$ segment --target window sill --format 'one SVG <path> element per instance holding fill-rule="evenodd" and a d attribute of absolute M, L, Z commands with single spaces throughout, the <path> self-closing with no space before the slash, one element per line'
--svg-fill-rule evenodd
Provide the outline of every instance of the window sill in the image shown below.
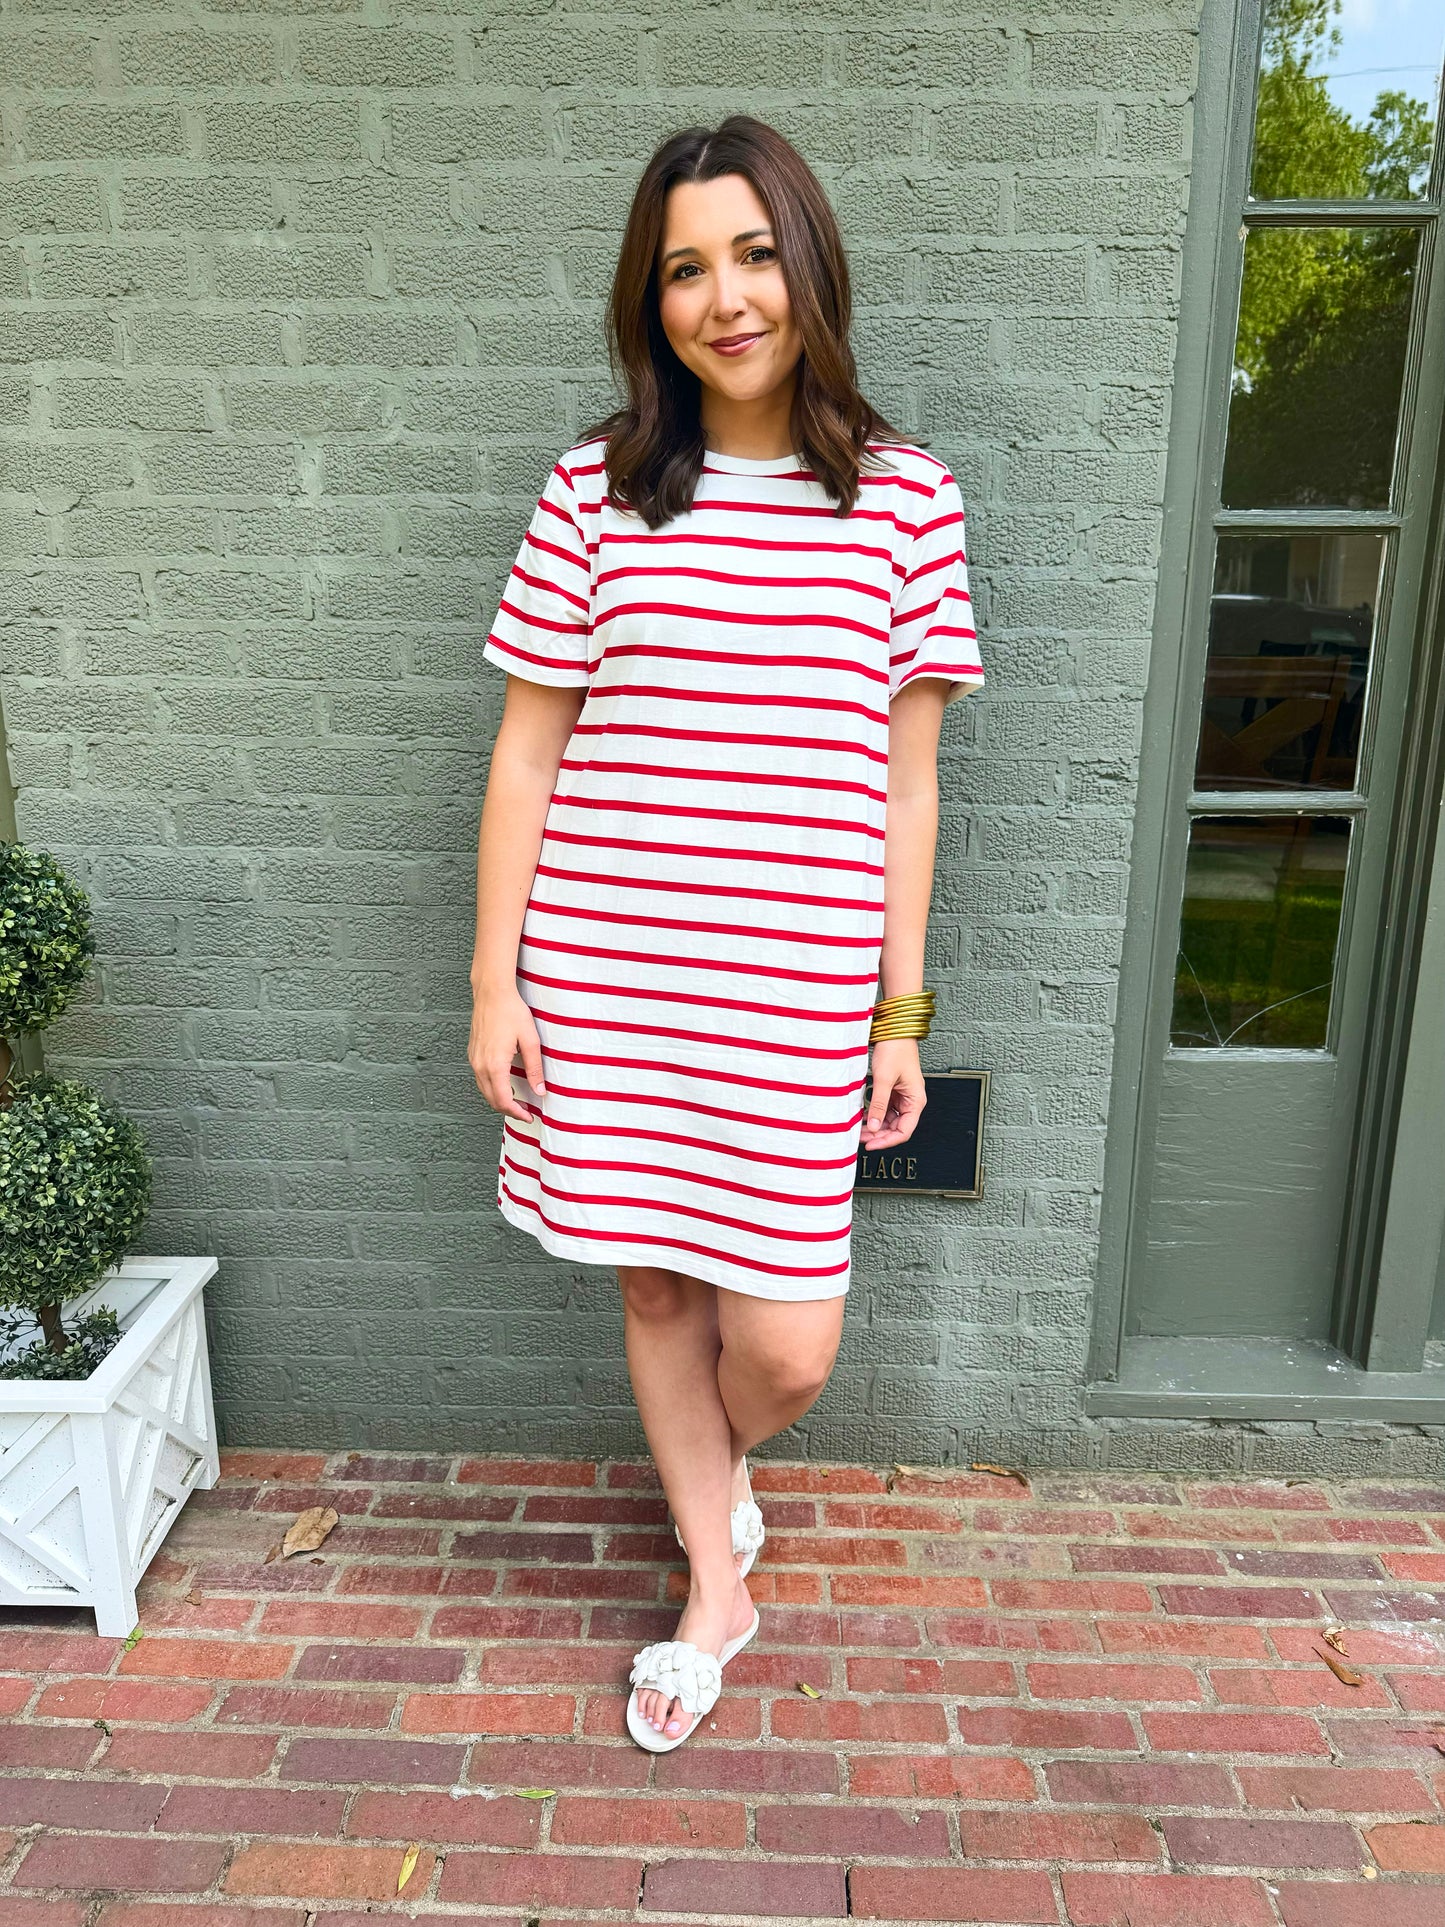
<path fill-rule="evenodd" d="M 1089 1416 L 1194 1417 L 1229 1419 L 1352 1419 L 1445 1424 L 1445 1358 L 1419 1372 L 1367 1372 L 1330 1345 L 1321 1342 L 1260 1337 L 1133 1337 L 1124 1341 L 1117 1378 L 1092 1382 L 1085 1391 L 1085 1411 Z M 1439 1360 L 1441 1347 L 1433 1345 L 1429 1352 Z"/>

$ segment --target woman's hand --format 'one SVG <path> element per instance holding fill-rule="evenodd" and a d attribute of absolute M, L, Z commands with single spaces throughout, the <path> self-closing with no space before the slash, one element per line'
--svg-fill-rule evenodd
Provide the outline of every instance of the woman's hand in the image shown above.
<path fill-rule="evenodd" d="M 861 1147 L 868 1152 L 890 1148 L 911 1138 L 927 1099 L 916 1038 L 881 1040 L 872 1047 L 872 1092 L 860 1136 Z"/>
<path fill-rule="evenodd" d="M 529 1007 L 515 987 L 507 991 L 474 987 L 468 1056 L 480 1092 L 493 1110 L 526 1122 L 531 1114 L 516 1100 L 511 1083 L 512 1063 L 520 1054 L 528 1082 L 539 1095 L 543 1092 L 543 1062 L 539 1036 Z"/>

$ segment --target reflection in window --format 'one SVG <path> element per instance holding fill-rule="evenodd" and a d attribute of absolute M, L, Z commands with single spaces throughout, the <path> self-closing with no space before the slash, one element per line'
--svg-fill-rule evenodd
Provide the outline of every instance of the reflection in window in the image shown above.
<path fill-rule="evenodd" d="M 1445 32 L 1439 0 L 1385 0 L 1385 4 L 1343 7 L 1340 0 L 1266 0 L 1251 193 L 1258 199 L 1416 199 L 1427 192 Z"/>
<path fill-rule="evenodd" d="M 1352 788 L 1357 779 L 1361 727 L 1384 539 L 1379 533 L 1352 532 L 1281 536 L 1221 536 L 1218 542 L 1196 780 L 1198 789 Z"/>
<path fill-rule="evenodd" d="M 1337 227 L 1255 228 L 1247 236 L 1221 498 L 1227 508 L 1309 507 L 1368 509 L 1388 507 L 1418 239 L 1416 228 Z"/>
<path fill-rule="evenodd" d="M 1322 1049 L 1325 1043 L 1349 842 L 1350 820 L 1336 817 L 1198 817 L 1191 823 L 1171 1033 L 1174 1048 Z"/>

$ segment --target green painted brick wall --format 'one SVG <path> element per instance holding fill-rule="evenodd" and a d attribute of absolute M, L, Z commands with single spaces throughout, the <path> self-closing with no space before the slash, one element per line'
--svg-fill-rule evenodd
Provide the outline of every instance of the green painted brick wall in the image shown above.
<path fill-rule="evenodd" d="M 878 405 L 952 464 L 964 489 L 991 689 L 945 720 L 942 847 L 928 962 L 941 999 L 926 1066 L 986 1065 L 995 1073 L 984 1200 L 860 1200 L 845 1341 L 826 1395 L 779 1449 L 838 1456 L 1164 1465 L 1411 1464 L 1412 1435 L 1331 1428 L 1091 1423 L 1081 1408 L 1136 754 L 1154 591 L 1197 48 L 1198 0 L 1079 0 L 973 8 L 827 4 L 460 5 L 325 18 L 304 9 L 34 11 L 0 3 L 0 545 L 6 566 L 0 672 L 21 835 L 57 853 L 93 891 L 102 957 L 87 999 L 50 1036 L 50 1062 L 102 1083 L 144 1123 L 159 1175 L 148 1248 L 221 1254 L 210 1302 L 218 1401 L 233 1440 L 639 1451 L 613 1272 L 555 1263 L 494 1211 L 498 1121 L 477 1099 L 464 1058 L 476 815 L 503 688 L 478 651 L 533 501 L 555 456 L 611 398 L 599 322 L 622 218 L 641 163 L 666 130 L 748 109 L 798 142 L 835 198 L 857 278 L 859 363 Z"/>

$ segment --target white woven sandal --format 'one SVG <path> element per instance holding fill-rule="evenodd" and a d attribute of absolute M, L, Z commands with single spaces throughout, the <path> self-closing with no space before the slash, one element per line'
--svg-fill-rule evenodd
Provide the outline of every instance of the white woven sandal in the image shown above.
<path fill-rule="evenodd" d="M 736 1555 L 741 1552 L 746 1555 L 738 1570 L 743 1577 L 750 1571 L 765 1540 L 766 1534 L 760 1509 L 752 1497 L 750 1488 L 750 1497 L 733 1509 L 731 1515 L 732 1552 Z M 678 1527 L 674 1522 L 674 1534 L 685 1553 L 686 1547 Z"/>
<path fill-rule="evenodd" d="M 720 1693 L 723 1667 L 757 1632 L 761 1617 L 755 1606 L 752 1622 L 742 1634 L 724 1644 L 720 1657 L 703 1650 L 690 1641 L 670 1640 L 647 1645 L 636 1654 L 629 1678 L 633 1688 L 627 1706 L 626 1720 L 629 1733 L 643 1749 L 658 1753 L 667 1752 L 682 1744 L 716 1703 Z M 638 1703 L 638 1691 L 654 1688 L 680 1701 L 691 1722 L 675 1737 L 658 1731 L 642 1717 Z"/>

